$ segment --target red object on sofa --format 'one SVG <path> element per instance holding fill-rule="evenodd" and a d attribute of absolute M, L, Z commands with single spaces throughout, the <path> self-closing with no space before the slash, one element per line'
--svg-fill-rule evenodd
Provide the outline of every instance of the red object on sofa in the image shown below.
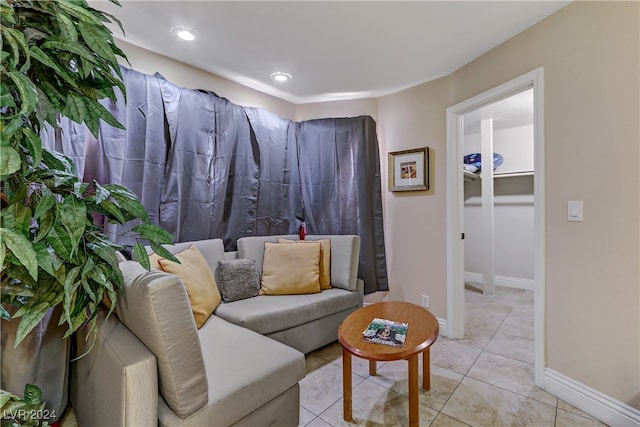
<path fill-rule="evenodd" d="M 302 222 L 300 226 L 298 232 L 300 241 L 301 240 L 305 240 L 306 234 L 307 234 L 306 229 L 306 223 L 304 222 Z"/>

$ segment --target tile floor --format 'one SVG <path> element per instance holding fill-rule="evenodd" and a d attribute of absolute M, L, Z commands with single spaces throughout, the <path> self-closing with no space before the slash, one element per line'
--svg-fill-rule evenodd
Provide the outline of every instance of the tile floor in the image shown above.
<path fill-rule="evenodd" d="M 441 335 L 431 349 L 431 391 L 420 390 L 420 425 L 436 427 L 453 426 L 547 426 L 565 427 L 574 426 L 588 427 L 605 426 L 601 422 L 550 394 L 534 386 L 533 292 L 497 287 L 495 297 L 486 297 L 470 286 L 466 290 L 466 338 L 452 341 Z M 353 357 L 353 424 L 342 420 L 342 384 L 341 347 L 337 342 L 306 355 L 307 376 L 301 381 L 300 426 L 314 427 L 363 425 L 373 427 L 408 426 L 407 366 L 405 361 L 378 363 L 378 376 L 368 376 L 368 361 Z"/>

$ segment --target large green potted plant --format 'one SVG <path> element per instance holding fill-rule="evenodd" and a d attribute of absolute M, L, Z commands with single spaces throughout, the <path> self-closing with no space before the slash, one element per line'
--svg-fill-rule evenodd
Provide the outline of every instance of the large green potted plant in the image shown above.
<path fill-rule="evenodd" d="M 115 251 L 122 248 L 111 241 L 93 220 L 98 215 L 108 222 L 125 224 L 133 220 L 139 220 L 132 233 L 138 240 L 132 251 L 145 266 L 150 267 L 143 244 L 147 240 L 158 254 L 174 259 L 160 244 L 171 243 L 172 235 L 149 222 L 148 214 L 133 192 L 122 186 L 93 182 L 86 183 L 77 177 L 72 159 L 58 153 L 44 149 L 39 134 L 46 122 L 55 128 L 60 115 L 87 126 L 94 136 L 98 135 L 100 120 L 119 129 L 124 127 L 97 101 L 107 98 L 115 101 L 117 88 L 124 93 L 117 57 L 127 58 L 116 45 L 105 23 L 118 22 L 113 16 L 93 9 L 83 0 L 0 0 L 1 69 L 0 74 L 0 170 L 2 207 L 0 213 L 1 302 L 3 362 L 12 359 L 4 357 L 8 347 L 17 347 L 56 307 L 61 314 L 53 322 L 64 329 L 63 338 L 67 338 L 83 325 L 90 324 L 94 329 L 98 307 L 105 296 L 115 303 L 109 309 L 114 310 L 117 292 L 124 285 Z M 4 332 L 11 322 L 15 336 L 6 337 Z M 47 384 L 38 384 L 46 395 Z"/>

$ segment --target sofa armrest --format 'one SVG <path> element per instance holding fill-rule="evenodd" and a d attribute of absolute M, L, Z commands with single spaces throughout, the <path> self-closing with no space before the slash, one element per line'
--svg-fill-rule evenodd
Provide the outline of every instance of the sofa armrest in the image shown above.
<path fill-rule="evenodd" d="M 356 292 L 358 292 L 358 307 L 361 308 L 363 307 L 364 287 L 364 281 L 361 279 L 357 279 L 356 286 Z"/>
<path fill-rule="evenodd" d="M 71 402 L 79 426 L 144 426 L 157 425 L 158 413 L 158 383 L 156 358 L 117 318 L 115 313 L 105 320 L 106 310 L 102 308 L 98 315 L 98 329 L 94 346 L 89 353 L 72 363 L 71 388 Z M 93 337 L 86 327 L 76 333 L 77 354 L 82 355 L 90 348 Z"/>

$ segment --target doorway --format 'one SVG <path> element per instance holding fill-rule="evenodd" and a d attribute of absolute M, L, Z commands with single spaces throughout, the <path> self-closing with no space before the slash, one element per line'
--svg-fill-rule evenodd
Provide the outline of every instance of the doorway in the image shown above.
<path fill-rule="evenodd" d="M 464 243 L 464 170 L 462 161 L 464 154 L 464 115 L 530 89 L 533 91 L 534 112 L 533 117 L 533 158 L 535 166 L 535 173 L 533 179 L 534 190 L 533 237 L 534 242 L 533 259 L 533 276 L 534 300 L 535 384 L 542 385 L 545 362 L 544 312 L 545 290 L 545 269 L 544 174 L 543 69 L 539 68 L 526 74 L 448 108 L 446 113 L 447 121 L 447 266 L 447 328 L 448 336 L 455 339 L 464 337 L 465 306 Z M 493 147 L 485 148 L 487 157 L 492 158 Z M 488 175 L 493 183 L 492 171 Z"/>

